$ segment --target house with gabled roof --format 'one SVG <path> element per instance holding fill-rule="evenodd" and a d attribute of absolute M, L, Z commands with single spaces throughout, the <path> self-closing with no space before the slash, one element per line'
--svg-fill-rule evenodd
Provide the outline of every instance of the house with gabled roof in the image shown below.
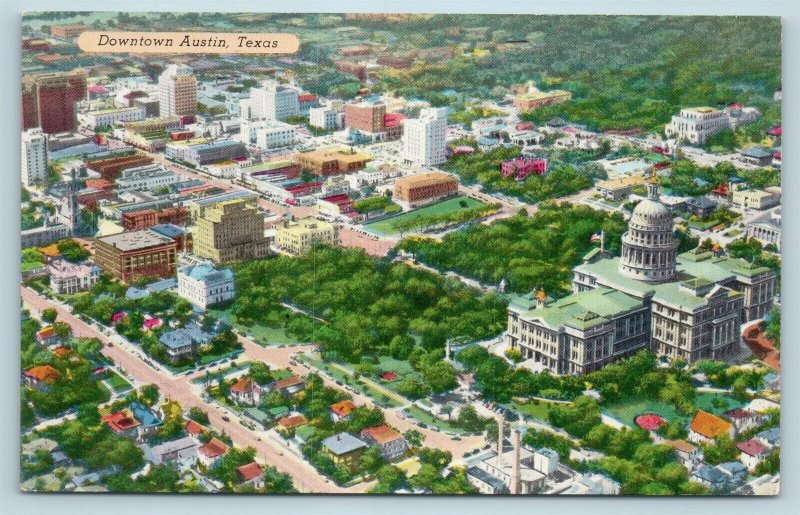
<path fill-rule="evenodd" d="M 269 385 L 269 391 L 277 391 L 285 397 L 290 397 L 298 393 L 304 389 L 305 385 L 305 380 L 297 375 L 293 375 L 293 376 L 280 380 L 274 382 Z"/>
<path fill-rule="evenodd" d="M 391 461 L 399 458 L 405 455 L 409 447 L 408 443 L 401 434 L 386 424 L 382 424 L 371 428 L 367 428 L 361 431 L 360 435 L 362 439 L 368 443 L 378 446 L 382 457 L 387 461 Z"/>
<path fill-rule="evenodd" d="M 241 377 L 230 387 L 229 394 L 230 400 L 237 404 L 249 406 L 255 406 L 260 404 L 262 395 L 262 388 L 252 379 L 248 377 Z"/>
<path fill-rule="evenodd" d="M 762 424 L 765 420 L 765 416 L 761 414 L 739 408 L 734 408 L 723 413 L 723 417 L 729 421 L 734 426 L 734 435 L 737 435 L 755 428 Z"/>
<path fill-rule="evenodd" d="M 256 489 L 261 489 L 264 485 L 264 470 L 259 464 L 255 462 L 250 463 L 237 468 L 237 475 L 242 483 L 242 484 L 251 486 Z"/>
<path fill-rule="evenodd" d="M 715 439 L 723 435 L 727 435 L 733 437 L 734 426 L 718 416 L 699 410 L 696 414 L 690 425 L 688 439 L 691 442 L 698 444 L 702 443 L 713 444 Z"/>
<path fill-rule="evenodd" d="M 738 443 L 736 446 L 740 453 L 740 460 L 751 472 L 771 453 L 772 449 L 758 440 L 756 439 L 750 439 L 746 441 Z"/>
<path fill-rule="evenodd" d="M 212 467 L 229 451 L 229 446 L 217 438 L 214 437 L 198 449 L 198 461 L 208 468 Z"/>
<path fill-rule="evenodd" d="M 352 411 L 356 408 L 355 404 L 348 400 L 344 400 L 339 402 L 332 404 L 329 409 L 332 418 L 334 422 L 337 422 L 350 420 Z"/>
<path fill-rule="evenodd" d="M 24 382 L 29 387 L 37 390 L 44 391 L 48 390 L 50 387 L 61 375 L 59 371 L 50 365 L 42 365 L 38 366 L 34 366 L 23 373 Z"/>

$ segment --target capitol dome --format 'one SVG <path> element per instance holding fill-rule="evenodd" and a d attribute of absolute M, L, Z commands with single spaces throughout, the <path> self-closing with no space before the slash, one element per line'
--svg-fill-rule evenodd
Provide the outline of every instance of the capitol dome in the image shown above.
<path fill-rule="evenodd" d="M 629 277 L 645 281 L 663 281 L 672 279 L 676 271 L 676 256 L 678 244 L 673 233 L 673 220 L 669 209 L 658 199 L 658 180 L 654 177 L 647 180 L 648 198 L 642 201 L 635 207 L 628 225 L 628 230 L 622 237 L 622 253 L 619 265 L 621 273 Z"/>

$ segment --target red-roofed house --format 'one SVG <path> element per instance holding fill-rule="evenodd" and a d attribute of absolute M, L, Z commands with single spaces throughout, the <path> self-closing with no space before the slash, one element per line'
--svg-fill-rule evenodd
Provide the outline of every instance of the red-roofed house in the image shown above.
<path fill-rule="evenodd" d="M 26 385 L 37 390 L 46 391 L 60 376 L 60 372 L 50 365 L 42 365 L 33 367 L 24 372 L 23 375 Z"/>
<path fill-rule="evenodd" d="M 264 485 L 264 471 L 260 465 L 255 462 L 253 462 L 237 468 L 237 474 L 242 482 L 242 483 L 251 485 L 256 489 L 261 489 Z"/>
<path fill-rule="evenodd" d="M 745 410 L 740 408 L 736 408 L 723 413 L 723 417 L 729 421 L 733 425 L 734 431 L 734 435 L 737 435 L 760 426 L 764 422 L 766 417 L 763 415 L 758 413 Z"/>
<path fill-rule="evenodd" d="M 242 377 L 237 380 L 230 388 L 229 398 L 235 403 L 250 406 L 254 406 L 260 404 L 261 400 L 262 389 L 253 379 L 246 377 Z"/>
<path fill-rule="evenodd" d="M 333 404 L 330 406 L 330 410 L 331 416 L 334 422 L 345 421 L 350 420 L 352 411 L 357 407 L 349 400 L 345 400 Z"/>
<path fill-rule="evenodd" d="M 300 377 L 295 375 L 288 378 L 273 382 L 270 386 L 270 390 L 278 391 L 279 392 L 286 397 L 292 396 L 301 391 L 305 386 L 305 381 Z"/>
<path fill-rule="evenodd" d="M 278 420 L 278 425 L 277 429 L 282 432 L 287 432 L 302 426 L 306 424 L 307 420 L 304 415 L 300 414 L 290 416 L 286 417 L 283 417 Z"/>
<path fill-rule="evenodd" d="M 105 423 L 114 433 L 121 434 L 127 436 L 132 436 L 135 434 L 140 423 L 133 415 L 130 409 L 126 408 L 116 412 L 105 416 L 101 418 L 101 422 Z"/>
<path fill-rule="evenodd" d="M 404 456 L 409 447 L 407 442 L 401 434 L 387 425 L 383 424 L 362 430 L 360 434 L 363 440 L 368 443 L 376 445 L 379 447 L 381 455 L 387 462 Z"/>
<path fill-rule="evenodd" d="M 184 428 L 188 435 L 200 444 L 200 436 L 207 431 L 205 427 L 193 420 L 189 420 L 185 425 Z"/>
<path fill-rule="evenodd" d="M 214 466 L 220 458 L 226 454 L 229 448 L 225 443 L 215 437 L 198 449 L 198 459 L 205 467 L 210 468 Z"/>
<path fill-rule="evenodd" d="M 125 318 L 127 317 L 127 313 L 123 311 L 119 311 L 112 314 L 111 319 L 112 324 L 115 324 L 120 322 Z"/>
<path fill-rule="evenodd" d="M 148 318 L 144 320 L 142 327 L 143 331 L 149 331 L 157 329 L 162 326 L 163 321 L 159 318 Z"/>
<path fill-rule="evenodd" d="M 740 460 L 749 470 L 753 471 L 770 453 L 771 449 L 759 441 L 754 439 L 751 439 L 737 444 L 737 448 L 740 452 Z"/>
<path fill-rule="evenodd" d="M 713 444 L 715 439 L 724 434 L 733 437 L 734 428 L 729 422 L 715 415 L 699 410 L 690 424 L 690 429 L 688 437 L 689 441 L 695 443 L 704 443 Z"/>

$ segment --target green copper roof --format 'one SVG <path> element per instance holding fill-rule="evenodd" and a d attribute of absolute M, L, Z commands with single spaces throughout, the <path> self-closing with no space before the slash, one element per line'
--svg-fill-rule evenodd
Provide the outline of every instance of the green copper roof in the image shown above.
<path fill-rule="evenodd" d="M 549 304 L 545 308 L 523 311 L 523 316 L 540 319 L 551 328 L 557 328 L 567 326 L 582 330 L 609 322 L 609 318 L 632 310 L 642 306 L 642 302 L 635 298 L 622 292 L 605 288 L 597 288 L 588 291 L 570 295 Z"/>
<path fill-rule="evenodd" d="M 701 307 L 707 303 L 706 298 L 692 293 L 703 286 L 726 281 L 732 279 L 737 275 L 751 276 L 768 271 L 767 267 L 753 267 L 744 260 L 726 257 L 718 257 L 709 252 L 709 256 L 696 259 L 700 253 L 690 251 L 677 257 L 677 275 L 673 281 L 661 283 L 649 283 L 627 277 L 618 271 L 619 258 L 602 259 L 592 263 L 582 263 L 575 270 L 598 277 L 603 285 L 621 290 L 638 297 L 652 292 L 655 300 L 680 308 L 693 309 Z M 731 292 L 730 296 L 736 296 L 737 292 Z"/>

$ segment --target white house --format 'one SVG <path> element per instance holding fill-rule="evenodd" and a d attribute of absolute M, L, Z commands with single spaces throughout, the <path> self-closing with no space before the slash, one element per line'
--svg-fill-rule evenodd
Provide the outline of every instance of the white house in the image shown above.
<path fill-rule="evenodd" d="M 756 439 L 751 439 L 737 444 L 737 448 L 740 452 L 740 460 L 751 472 L 770 454 L 771 450 L 768 446 Z"/>
<path fill-rule="evenodd" d="M 165 442 L 151 448 L 149 453 L 152 460 L 155 465 L 166 464 L 171 464 L 182 469 L 192 466 L 197 462 L 198 454 L 198 444 L 196 440 L 190 436 L 186 436 L 178 439 Z"/>
<path fill-rule="evenodd" d="M 92 262 L 77 263 L 73 263 L 63 260 L 58 260 L 50 263 L 48 266 L 50 277 L 50 287 L 55 293 L 64 294 L 71 294 L 87 290 L 93 286 L 99 279 L 101 271 L 100 267 Z"/>

